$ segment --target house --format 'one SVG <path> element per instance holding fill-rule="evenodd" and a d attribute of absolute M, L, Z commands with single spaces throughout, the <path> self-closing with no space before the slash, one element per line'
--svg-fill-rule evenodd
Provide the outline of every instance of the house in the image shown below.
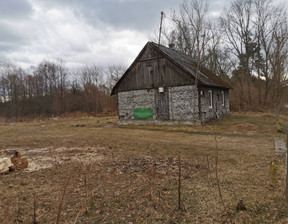
<path fill-rule="evenodd" d="M 229 114 L 229 90 L 231 86 L 223 81 L 223 80 L 204 67 L 200 66 L 197 77 L 197 87 L 195 87 L 195 81 L 197 66 L 197 62 L 192 60 L 189 56 L 179 52 L 172 48 L 168 48 L 149 41 L 141 51 L 134 61 L 121 78 L 116 84 L 112 90 L 111 95 L 118 94 L 118 108 L 119 122 L 126 123 L 130 121 L 137 123 L 138 120 L 150 123 L 162 124 L 200 124 L 213 119 Z"/>

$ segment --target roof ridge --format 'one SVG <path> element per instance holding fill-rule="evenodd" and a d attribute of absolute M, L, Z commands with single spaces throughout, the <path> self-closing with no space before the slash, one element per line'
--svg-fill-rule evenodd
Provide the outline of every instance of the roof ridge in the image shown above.
<path fill-rule="evenodd" d="M 164 45 L 160 44 L 160 47 L 165 48 L 167 50 L 177 52 L 175 53 L 180 54 L 187 58 L 191 59 L 194 63 L 198 63 L 197 62 L 193 57 L 192 59 L 191 55 L 187 54 L 177 50 L 178 49 L 171 48 Z M 151 43 L 156 47 L 158 47 L 158 44 L 152 41 L 149 42 Z"/>
<path fill-rule="evenodd" d="M 175 49 L 170 48 L 160 44 L 160 45 L 156 44 L 156 43 L 151 41 L 150 43 L 162 53 L 172 60 L 172 61 L 183 69 L 195 78 L 195 67 L 197 66 L 198 62 L 189 55 L 179 51 Z M 198 75 L 198 81 L 199 81 L 205 85 L 227 88 L 232 88 L 229 84 L 224 81 L 209 69 L 207 67 L 200 63 L 200 67 Z"/>

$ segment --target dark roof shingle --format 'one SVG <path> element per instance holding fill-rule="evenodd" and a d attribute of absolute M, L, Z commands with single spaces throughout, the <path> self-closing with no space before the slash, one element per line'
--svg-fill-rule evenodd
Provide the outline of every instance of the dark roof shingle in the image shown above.
<path fill-rule="evenodd" d="M 176 50 L 160 45 L 158 49 L 158 44 L 157 44 L 153 42 L 149 42 L 167 57 L 174 63 L 191 75 L 195 78 L 196 76 L 197 64 L 198 63 L 189 56 Z M 219 77 L 213 73 L 208 69 L 202 66 L 200 66 L 200 70 L 198 73 L 198 82 L 204 85 L 211 86 L 220 87 L 229 89 L 232 88 L 229 84 L 225 82 Z"/>

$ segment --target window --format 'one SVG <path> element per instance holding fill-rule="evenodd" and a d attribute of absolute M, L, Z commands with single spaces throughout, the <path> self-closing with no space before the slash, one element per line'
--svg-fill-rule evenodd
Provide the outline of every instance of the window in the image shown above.
<path fill-rule="evenodd" d="M 221 91 L 222 95 L 222 105 L 224 108 L 225 104 L 225 95 L 224 91 Z"/>
<path fill-rule="evenodd" d="M 209 106 L 209 108 L 213 108 L 213 95 L 212 90 L 208 90 Z"/>
<path fill-rule="evenodd" d="M 148 83 L 148 86 L 151 88 L 155 87 L 154 86 L 154 82 L 153 77 L 154 79 L 153 70 L 152 66 L 147 66 L 148 74 L 148 81 L 147 79 Z"/>

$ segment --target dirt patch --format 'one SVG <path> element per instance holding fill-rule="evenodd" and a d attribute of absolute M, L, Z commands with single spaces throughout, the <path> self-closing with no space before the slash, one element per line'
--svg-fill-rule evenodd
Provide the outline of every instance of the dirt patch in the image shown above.
<path fill-rule="evenodd" d="M 89 164 L 94 162 L 103 158 L 103 156 L 100 156 L 97 152 L 99 149 L 89 147 L 81 148 L 77 147 L 73 148 L 59 147 L 61 148 L 44 147 L 46 148 L 24 149 L 18 148 L 14 150 L 17 150 L 24 156 L 28 159 L 28 167 L 23 170 L 25 172 L 31 172 L 40 170 L 45 169 L 50 169 L 56 165 L 62 164 L 64 162 L 79 162 L 85 164 Z"/>

